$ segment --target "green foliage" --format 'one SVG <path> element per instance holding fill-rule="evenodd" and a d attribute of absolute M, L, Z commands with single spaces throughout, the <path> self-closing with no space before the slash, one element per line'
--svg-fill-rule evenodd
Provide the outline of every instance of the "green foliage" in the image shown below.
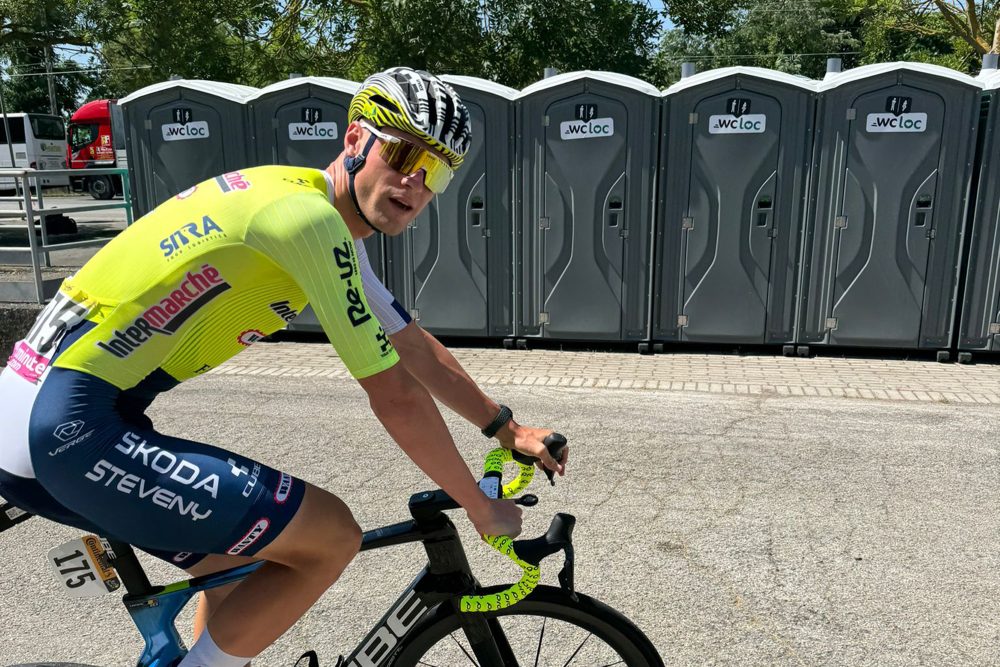
<path fill-rule="evenodd" d="M 47 77 L 40 75 L 45 72 L 43 48 L 17 47 L 9 50 L 11 60 L 8 66 L 9 81 L 4 83 L 4 100 L 7 111 L 13 111 L 35 113 L 50 113 L 50 102 Z M 55 60 L 52 65 L 52 72 L 72 72 L 54 75 L 54 88 L 57 113 L 68 117 L 78 106 L 78 102 L 83 94 L 94 82 L 91 78 L 79 72 L 81 66 L 70 60 Z"/>
<path fill-rule="evenodd" d="M 400 64 L 437 72 L 479 76 L 520 88 L 540 79 L 544 68 L 605 70 L 632 75 L 665 87 L 679 78 L 681 62 L 692 59 L 700 70 L 730 65 L 756 65 L 821 78 L 828 55 L 841 54 L 846 68 L 871 62 L 906 60 L 933 62 L 969 72 L 977 71 L 983 44 L 992 44 L 993 27 L 1000 14 L 1000 0 L 977 0 L 975 21 L 967 13 L 969 3 L 947 0 L 950 15 L 932 0 L 666 0 L 672 30 L 662 30 L 660 15 L 641 0 L 277 0 L 0 0 L 0 63 L 6 70 L 27 73 L 47 45 L 79 45 L 91 55 L 90 67 L 103 69 L 99 75 L 60 75 L 57 85 L 61 107 L 74 108 L 88 88 L 88 98 L 118 97 L 173 75 L 261 86 L 282 80 L 292 73 L 360 79 L 377 70 Z M 19 103 L 33 105 L 47 96 L 44 77 L 19 77 L 6 83 Z M 56 69 L 80 69 L 74 62 L 61 62 Z"/>
<path fill-rule="evenodd" d="M 971 28 L 962 26 L 969 3 L 948 1 L 946 5 L 959 11 L 959 20 L 949 20 L 941 12 L 937 3 L 926 0 L 740 0 L 733 4 L 720 0 L 676 0 L 669 3 L 669 14 L 674 23 L 687 31 L 682 36 L 666 33 L 661 42 L 655 69 L 659 84 L 679 77 L 679 63 L 687 56 L 702 57 L 697 61 L 709 67 L 740 65 L 762 66 L 812 77 L 823 77 L 827 57 L 840 55 L 846 68 L 875 62 L 902 61 L 932 62 L 970 73 L 978 72 L 979 61 L 978 52 L 972 44 Z M 993 27 L 1000 12 L 1000 3 L 996 0 L 975 3 L 981 31 L 992 40 Z"/>
<path fill-rule="evenodd" d="M 522 87 L 540 79 L 544 68 L 551 66 L 563 71 L 574 71 L 587 69 L 611 71 L 642 78 L 648 75 L 655 48 L 655 38 L 659 28 L 659 15 L 644 2 L 633 0 L 594 0 L 588 3 L 571 0 L 550 0 L 544 3 L 519 0 L 499 0 L 490 4 L 487 60 L 480 76 L 485 76 L 514 87 Z"/>
<path fill-rule="evenodd" d="M 406 66 L 438 73 L 451 73 L 481 76 L 485 56 L 483 28 L 479 18 L 479 0 L 372 0 L 362 11 L 357 22 L 352 52 L 353 59 L 348 72 L 351 79 L 360 80 L 374 72 L 393 66 Z"/>

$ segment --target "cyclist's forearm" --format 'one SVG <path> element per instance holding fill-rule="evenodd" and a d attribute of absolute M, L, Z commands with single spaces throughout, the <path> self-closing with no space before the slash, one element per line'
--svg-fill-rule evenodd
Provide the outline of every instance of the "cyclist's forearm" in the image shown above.
<path fill-rule="evenodd" d="M 393 343 L 399 353 L 401 361 L 408 371 L 437 399 L 471 423 L 481 428 L 490 423 L 499 411 L 499 405 L 487 396 L 463 368 L 450 351 L 433 336 L 416 325 L 412 324 L 393 338 Z"/>
<path fill-rule="evenodd" d="M 391 436 L 415 464 L 442 489 L 471 514 L 481 512 L 487 503 L 487 498 L 480 490 L 468 467 L 460 455 L 441 415 L 429 394 L 420 388 L 388 397 L 374 396 L 370 400 L 373 411 Z"/>

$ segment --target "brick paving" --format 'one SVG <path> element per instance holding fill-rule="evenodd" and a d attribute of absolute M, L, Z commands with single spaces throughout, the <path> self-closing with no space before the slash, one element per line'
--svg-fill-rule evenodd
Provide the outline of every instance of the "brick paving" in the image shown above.
<path fill-rule="evenodd" d="M 548 386 L 715 393 L 719 394 L 797 396 L 920 402 L 961 403 L 1000 405 L 1000 366 L 989 364 L 967 365 L 905 360 L 779 357 L 694 354 L 663 354 L 647 356 L 632 353 L 452 348 L 453 354 L 476 381 L 483 385 Z M 243 375 L 351 378 L 330 345 L 317 343 L 278 342 L 257 344 L 209 373 Z"/>

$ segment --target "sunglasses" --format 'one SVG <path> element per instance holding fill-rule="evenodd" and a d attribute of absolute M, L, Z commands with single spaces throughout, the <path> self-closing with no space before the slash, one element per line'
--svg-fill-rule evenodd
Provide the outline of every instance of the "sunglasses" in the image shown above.
<path fill-rule="evenodd" d="M 402 174 L 409 176 L 424 169 L 424 183 L 435 195 L 444 192 L 451 180 L 454 172 L 447 163 L 428 150 L 401 138 L 381 132 L 365 121 L 359 121 L 360 125 L 381 141 L 379 155 L 390 167 Z"/>

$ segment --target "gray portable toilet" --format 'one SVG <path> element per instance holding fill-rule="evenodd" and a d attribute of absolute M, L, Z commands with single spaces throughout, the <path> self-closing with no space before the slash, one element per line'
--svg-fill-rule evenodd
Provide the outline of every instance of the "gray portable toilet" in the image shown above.
<path fill-rule="evenodd" d="M 510 338 L 513 333 L 513 300 L 514 284 L 512 260 L 514 199 L 513 194 L 514 147 L 514 101 L 518 91 L 493 82 L 473 77 L 445 76 L 440 77 L 455 89 L 470 111 L 473 144 L 445 193 L 436 196 L 403 234 L 386 240 L 387 284 L 394 295 L 422 327 L 437 335 Z"/>
<path fill-rule="evenodd" d="M 1000 352 L 1000 74 L 994 70 L 991 75 L 979 77 L 987 89 L 983 97 L 983 114 L 981 156 L 974 217 L 971 224 L 968 260 L 965 269 L 965 286 L 958 343 L 959 361 L 970 362 L 972 351 Z"/>
<path fill-rule="evenodd" d="M 521 138 L 521 173 L 522 217 L 518 224 L 517 249 L 517 336 L 569 340 L 646 341 L 649 329 L 650 253 L 652 237 L 660 102 L 658 89 L 644 81 L 615 73 L 583 71 L 557 75 L 532 84 L 519 95 L 519 134 Z"/>
<path fill-rule="evenodd" d="M 254 160 L 256 165 L 277 164 L 325 169 L 343 148 L 343 137 L 347 122 L 349 103 L 360 85 L 356 82 L 337 78 L 321 77 L 295 77 L 262 88 L 247 99 L 250 126 L 253 130 Z M 373 234 L 363 241 L 372 267 L 379 279 L 384 279 L 383 254 L 381 235 Z M 288 326 L 288 330 L 314 332 L 322 332 L 322 328 L 311 307 L 307 306 Z"/>
<path fill-rule="evenodd" d="M 343 134 L 346 127 L 349 103 L 360 85 L 356 82 L 328 77 L 296 77 L 264 87 L 247 99 L 254 140 L 254 158 L 257 165 L 278 164 L 325 169 L 343 147 Z"/>
<path fill-rule="evenodd" d="M 125 115 L 129 159 L 128 164 L 130 178 L 134 189 L 133 203 L 137 217 L 145 214 L 170 197 L 210 177 L 251 166 L 253 161 L 249 148 L 250 142 L 245 99 L 258 89 L 240 85 L 207 81 L 182 79 L 163 82 L 145 87 L 119 100 Z"/>
<path fill-rule="evenodd" d="M 686 77 L 664 91 L 652 319 L 652 340 L 771 344 L 794 343 L 796 282 L 812 143 L 816 81 L 756 67 L 727 67 Z"/>
<path fill-rule="evenodd" d="M 973 78 L 939 66 L 910 63 L 891 63 L 867 66 L 828 76 L 818 87 L 817 135 L 812 172 L 812 197 L 803 250 L 797 342 L 802 344 L 939 350 L 939 359 L 946 359 L 952 343 L 962 239 L 974 159 L 982 84 Z"/>

